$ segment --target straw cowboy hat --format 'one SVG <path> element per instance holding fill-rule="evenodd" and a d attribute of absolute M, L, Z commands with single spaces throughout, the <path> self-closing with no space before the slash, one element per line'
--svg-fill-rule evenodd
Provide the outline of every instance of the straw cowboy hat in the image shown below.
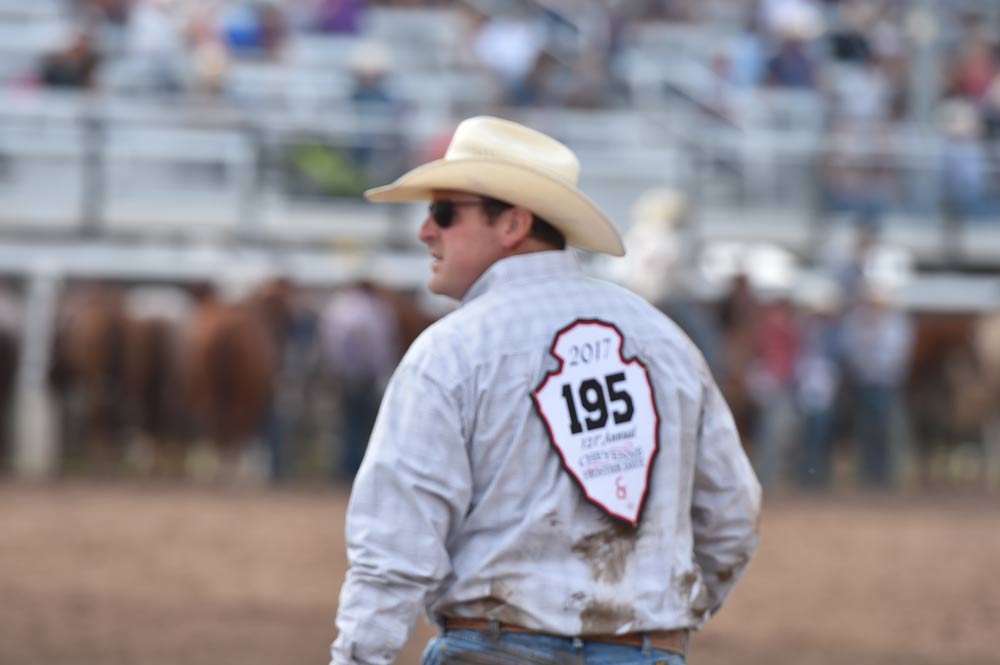
<path fill-rule="evenodd" d="M 434 190 L 459 190 L 482 195 L 527 208 L 561 231 L 569 244 L 588 250 L 621 256 L 625 253 L 621 237 L 615 227 L 592 201 L 576 188 L 580 164 L 571 150 L 551 137 L 516 123 L 492 117 L 480 116 L 465 120 L 457 127 L 444 158 L 413 169 L 389 185 L 368 190 L 364 195 L 373 202 L 406 202 L 432 199 Z"/>

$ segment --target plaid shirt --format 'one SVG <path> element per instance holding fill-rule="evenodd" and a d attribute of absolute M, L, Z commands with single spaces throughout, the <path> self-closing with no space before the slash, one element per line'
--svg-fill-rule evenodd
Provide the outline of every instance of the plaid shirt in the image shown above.
<path fill-rule="evenodd" d="M 700 353 L 675 324 L 639 297 L 615 285 L 585 277 L 569 252 L 540 252 L 508 258 L 495 263 L 474 283 L 459 309 L 430 327 L 410 348 L 390 381 L 362 468 L 356 478 L 348 511 L 347 536 L 350 567 L 341 593 L 332 663 L 390 663 L 407 639 L 422 608 L 434 619 L 446 616 L 494 619 L 549 633 L 570 636 L 699 626 L 720 607 L 756 549 L 760 488 L 740 444 L 732 419 Z M 653 387 L 659 416 L 659 450 L 652 467 L 645 507 L 638 529 L 618 523 L 588 501 L 554 449 L 530 395 L 559 363 L 549 352 L 557 332 L 579 318 L 614 322 L 624 336 L 623 355 L 644 361 Z"/>

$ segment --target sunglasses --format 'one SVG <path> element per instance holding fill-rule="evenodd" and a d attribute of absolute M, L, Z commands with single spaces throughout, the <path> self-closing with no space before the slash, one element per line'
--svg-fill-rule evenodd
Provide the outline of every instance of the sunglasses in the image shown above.
<path fill-rule="evenodd" d="M 429 214 L 434 220 L 437 226 L 443 229 L 450 227 L 454 221 L 456 208 L 464 206 L 481 206 L 483 201 L 461 201 L 441 200 L 432 202 L 429 206 Z"/>

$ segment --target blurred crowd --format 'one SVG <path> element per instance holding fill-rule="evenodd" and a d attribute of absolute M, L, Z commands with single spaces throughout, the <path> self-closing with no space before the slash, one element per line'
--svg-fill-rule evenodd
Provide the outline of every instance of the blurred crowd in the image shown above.
<path fill-rule="evenodd" d="M 229 70 L 234 61 L 280 62 L 294 32 L 356 33 L 366 0 L 333 1 L 315 0 L 280 2 L 251 0 L 66 0 L 76 29 L 67 46 L 48 55 L 39 66 L 38 79 L 44 85 L 90 89 L 101 84 L 100 69 L 121 65 L 126 87 L 153 93 L 198 92 L 223 95 Z"/>
<path fill-rule="evenodd" d="M 809 124 L 822 137 L 817 168 L 822 183 L 821 206 L 827 213 L 874 219 L 899 208 L 922 212 L 939 204 L 953 221 L 990 220 L 1000 210 L 998 41 L 999 15 L 990 2 L 961 1 L 922 3 L 911 0 L 607 0 L 427 1 L 325 0 L 62 0 L 76 27 L 70 41 L 14 80 L 17 84 L 197 95 L 251 107 L 257 98 L 240 81 L 247 63 L 294 69 L 315 67 L 342 78 L 308 80 L 303 87 L 342 87 L 331 98 L 398 113 L 408 106 L 443 97 L 437 86 L 485 111 L 495 107 L 623 108 L 649 102 L 643 86 L 654 85 L 653 104 L 693 104 L 708 115 L 756 133 L 754 118 L 768 101 L 745 102 L 748 94 L 780 92 L 779 131 Z M 306 38 L 343 44 L 319 61 L 304 65 L 298 47 Z M 448 72 L 474 72 L 492 82 L 485 87 L 445 79 Z M 389 12 L 398 29 L 372 23 L 377 12 Z M 415 77 L 422 67 L 441 75 L 435 80 Z M 406 13 L 425 15 L 425 22 L 407 22 Z"/>
<path fill-rule="evenodd" d="M 1000 85 L 997 81 L 997 17 L 987 2 L 937 2 L 934 14 L 913 0 L 666 0 L 569 2 L 565 0 L 464 1 L 312 0 L 61 0 L 77 28 L 71 41 L 44 61 L 40 78 L 50 85 L 85 86 L 95 83 L 94 71 L 106 63 L 126 59 L 141 63 L 149 86 L 171 90 L 198 83 L 204 75 L 224 78 L 226 63 L 239 60 L 289 61 L 289 51 L 299 35 L 362 36 L 371 31 L 368 16 L 374 9 L 447 10 L 463 17 L 451 24 L 439 13 L 441 29 L 460 29 L 456 46 L 443 62 L 451 67 L 479 67 L 494 73 L 503 84 L 506 104 L 604 106 L 626 103 L 630 62 L 651 40 L 663 37 L 669 50 L 672 32 L 656 30 L 677 25 L 701 40 L 697 75 L 704 78 L 694 88 L 725 106 L 726 89 L 767 87 L 811 90 L 823 93 L 834 120 L 869 125 L 903 119 L 912 111 L 911 77 L 917 48 L 936 38 L 944 51 L 937 97 L 964 101 L 973 107 L 984 135 L 995 136 L 1000 112 Z M 667 51 L 655 53 L 664 68 L 672 67 Z M 674 61 L 691 56 L 678 48 Z"/>
<path fill-rule="evenodd" d="M 838 441 L 847 441 L 848 454 L 852 456 L 859 481 L 868 488 L 886 488 L 893 484 L 900 462 L 896 445 L 902 434 L 898 428 L 914 338 L 914 324 L 908 315 L 894 306 L 887 288 L 867 276 L 865 269 L 875 239 L 870 230 L 861 230 L 853 252 L 830 265 L 825 276 L 799 289 L 796 301 L 788 291 L 758 298 L 747 274 L 737 273 L 719 309 L 718 323 L 723 359 L 720 379 L 763 485 L 767 486 L 794 479 L 804 487 L 826 487 L 831 484 Z"/>
<path fill-rule="evenodd" d="M 996 483 L 1000 450 L 1000 312 L 906 310 L 898 299 L 906 278 L 890 269 L 892 248 L 882 236 L 882 227 L 868 219 L 859 223 L 844 246 L 832 244 L 820 259 L 806 270 L 796 266 L 777 248 L 742 248 L 717 267 L 705 261 L 707 253 L 691 222 L 687 200 L 678 191 L 660 188 L 645 193 L 634 206 L 632 226 L 625 236 L 627 255 L 612 272 L 614 277 L 668 313 L 702 351 L 731 409 L 750 458 L 763 485 L 822 489 L 855 482 L 868 489 L 888 489 L 902 481 L 933 484 L 946 475 L 957 454 L 971 454 L 973 475 Z"/>

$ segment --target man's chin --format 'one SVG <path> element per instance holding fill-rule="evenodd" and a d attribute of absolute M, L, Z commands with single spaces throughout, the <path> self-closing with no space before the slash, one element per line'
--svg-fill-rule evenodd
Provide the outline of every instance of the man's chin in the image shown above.
<path fill-rule="evenodd" d="M 428 282 L 428 290 L 433 293 L 437 295 L 448 295 L 445 291 L 443 286 L 438 278 L 436 274 L 432 274 Z"/>
<path fill-rule="evenodd" d="M 449 288 L 438 279 L 437 280 L 437 275 L 432 275 L 428 283 L 428 289 L 431 293 L 457 300 L 461 300 L 462 295 L 455 293 L 453 288 Z"/>

